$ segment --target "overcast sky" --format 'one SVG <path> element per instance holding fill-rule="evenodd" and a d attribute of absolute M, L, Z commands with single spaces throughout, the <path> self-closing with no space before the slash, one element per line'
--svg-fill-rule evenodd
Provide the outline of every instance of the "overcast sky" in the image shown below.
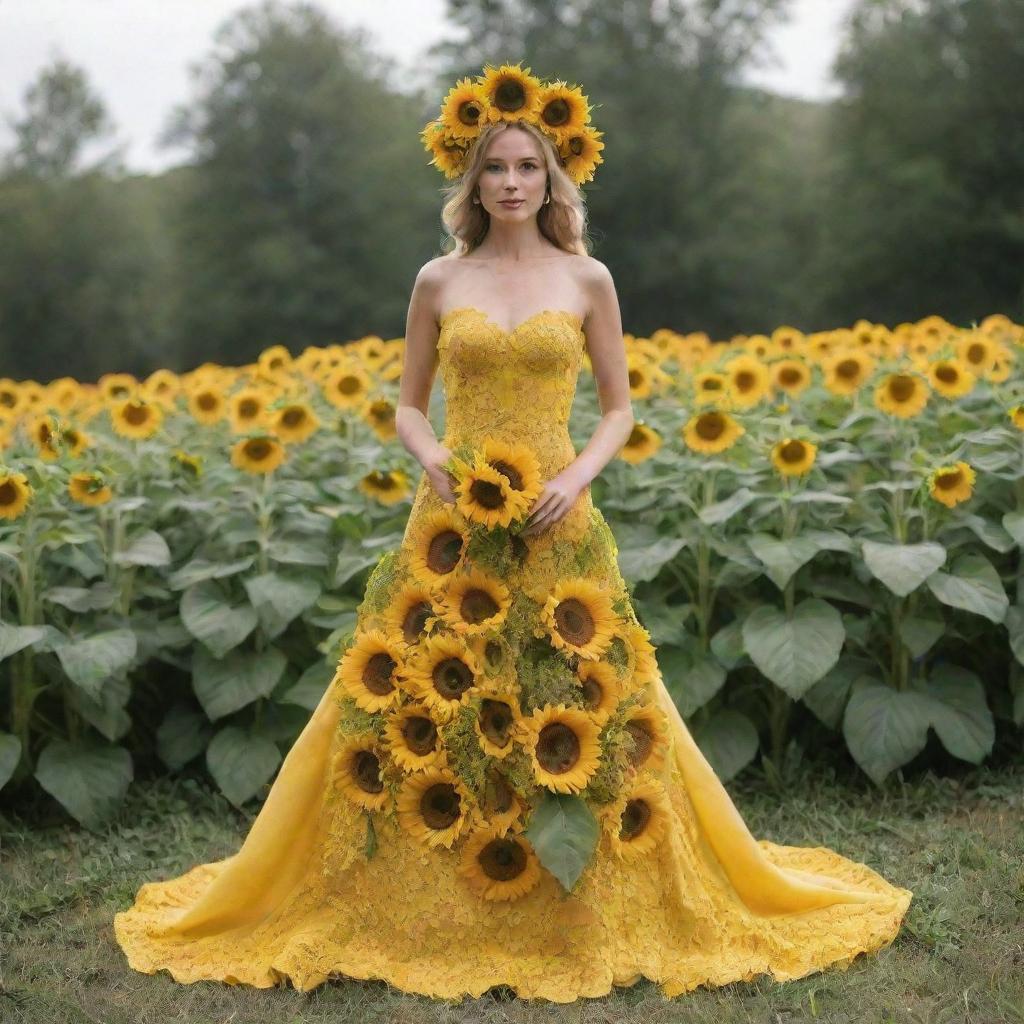
<path fill-rule="evenodd" d="M 186 158 L 183 150 L 159 150 L 154 142 L 172 108 L 192 95 L 187 67 L 210 51 L 214 30 L 235 11 L 249 4 L 244 0 L 0 0 L 0 144 L 6 147 L 11 139 L 6 120 L 21 113 L 23 93 L 43 65 L 59 55 L 84 68 L 115 122 L 119 140 L 126 143 L 126 163 L 131 170 L 157 171 Z M 787 95 L 825 99 L 837 92 L 828 72 L 838 45 L 840 23 L 854 0 L 793 0 L 793 23 L 774 32 L 771 41 L 778 65 L 750 73 L 750 79 Z M 318 6 L 343 28 L 364 27 L 377 51 L 404 65 L 414 65 L 426 47 L 443 34 L 444 0 L 318 0 Z"/>

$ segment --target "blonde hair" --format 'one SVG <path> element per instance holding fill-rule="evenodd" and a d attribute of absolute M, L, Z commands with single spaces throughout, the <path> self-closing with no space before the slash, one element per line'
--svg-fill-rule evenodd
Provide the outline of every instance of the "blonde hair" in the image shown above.
<path fill-rule="evenodd" d="M 593 245 L 587 233 L 587 211 L 581 192 L 565 171 L 553 142 L 534 126 L 524 121 L 501 121 L 486 125 L 469 151 L 467 168 L 458 181 L 443 191 L 445 201 L 442 211 L 442 221 L 448 234 L 441 252 L 468 255 L 483 242 L 489 229 L 490 215 L 482 204 L 472 202 L 476 186 L 485 164 L 484 158 L 490 141 L 499 133 L 513 127 L 530 134 L 537 140 L 548 172 L 550 202 L 543 204 L 537 214 L 537 224 L 542 235 L 564 251 L 588 256 Z"/>

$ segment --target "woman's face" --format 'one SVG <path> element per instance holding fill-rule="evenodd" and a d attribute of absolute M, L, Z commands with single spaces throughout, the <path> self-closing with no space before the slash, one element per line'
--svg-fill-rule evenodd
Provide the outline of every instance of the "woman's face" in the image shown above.
<path fill-rule="evenodd" d="M 490 142 L 477 185 L 481 202 L 492 218 L 514 222 L 535 217 L 543 203 L 546 191 L 547 171 L 538 143 L 529 133 L 518 129 L 508 128 L 501 132 Z M 518 200 L 518 204 L 509 204 L 507 200 Z"/>

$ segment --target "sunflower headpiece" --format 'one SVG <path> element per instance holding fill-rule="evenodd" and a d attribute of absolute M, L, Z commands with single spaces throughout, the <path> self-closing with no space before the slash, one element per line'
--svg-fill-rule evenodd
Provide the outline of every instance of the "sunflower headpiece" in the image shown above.
<path fill-rule="evenodd" d="M 578 86 L 569 87 L 563 80 L 543 82 L 519 64 L 494 67 L 487 63 L 481 76 L 459 80 L 449 91 L 442 104 L 440 116 L 426 125 L 421 134 L 425 149 L 432 154 L 431 162 L 450 179 L 457 178 L 467 170 L 469 153 L 480 134 L 489 124 L 501 121 L 525 121 L 534 125 L 552 140 L 566 172 L 577 186 L 592 180 L 597 165 L 603 162 L 600 152 L 604 147 L 602 132 L 590 125 L 591 107 Z"/>

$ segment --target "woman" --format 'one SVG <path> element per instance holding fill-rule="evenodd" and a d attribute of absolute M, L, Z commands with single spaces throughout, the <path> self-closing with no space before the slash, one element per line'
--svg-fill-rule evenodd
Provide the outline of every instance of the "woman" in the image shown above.
<path fill-rule="evenodd" d="M 507 984 L 520 996 L 567 1002 L 652 978 L 667 996 L 771 973 L 777 980 L 800 977 L 891 942 L 913 895 L 829 849 L 788 847 L 754 839 L 675 708 L 619 570 L 615 541 L 587 486 L 624 444 L 633 425 L 617 297 L 607 268 L 587 254 L 578 185 L 592 177 L 602 146 L 582 93 L 507 65 L 456 85 L 423 137 L 438 167 L 459 181 L 444 213 L 457 249 L 423 266 L 410 299 L 397 425 L 401 441 L 424 467 L 402 543 L 382 558 L 369 578 L 356 629 L 330 686 L 290 753 L 238 854 L 171 880 L 143 885 L 133 906 L 115 917 L 116 937 L 137 971 L 167 969 L 178 982 L 212 979 L 264 987 L 284 982 L 306 991 L 333 977 L 384 979 L 403 990 L 449 999 Z M 566 427 L 585 352 L 596 376 L 603 418 L 578 455 Z M 445 437 L 438 441 L 425 415 L 435 367 L 442 369 L 447 403 Z"/>

